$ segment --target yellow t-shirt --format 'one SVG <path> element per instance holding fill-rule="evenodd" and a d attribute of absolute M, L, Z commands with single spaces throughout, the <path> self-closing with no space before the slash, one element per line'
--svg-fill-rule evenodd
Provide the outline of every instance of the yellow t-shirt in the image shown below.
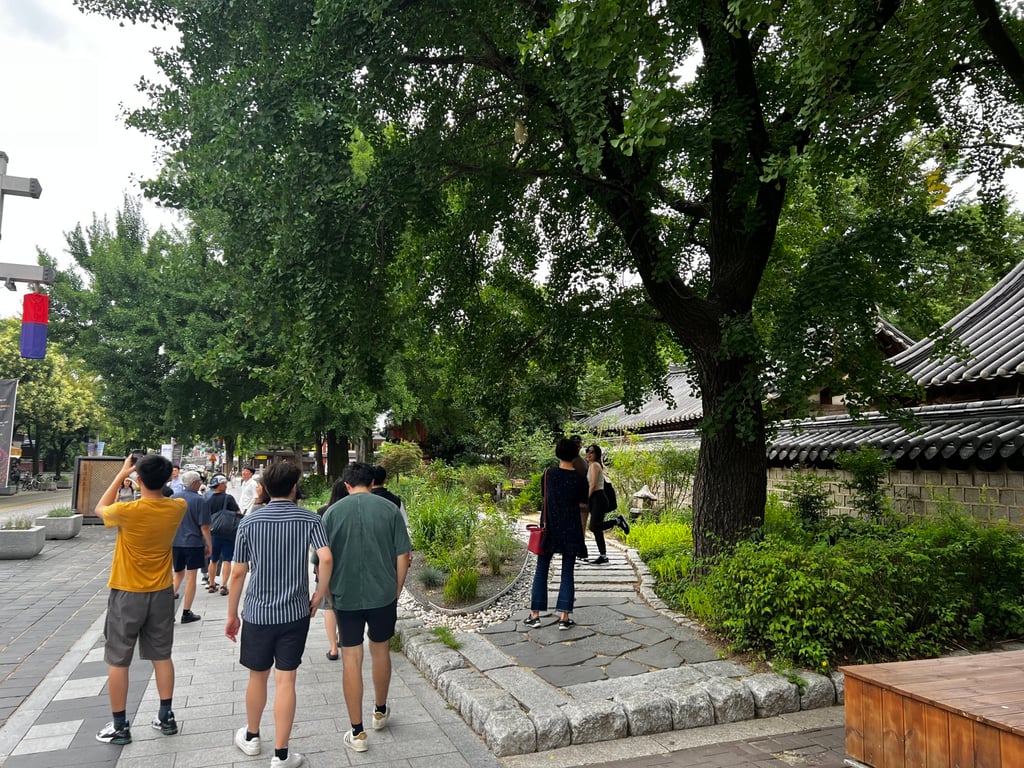
<path fill-rule="evenodd" d="M 104 526 L 118 528 L 108 587 L 131 592 L 156 592 L 172 585 L 172 543 L 187 506 L 185 499 L 162 498 L 158 499 L 139 499 L 134 501 L 114 503 L 105 509 L 103 514 Z"/>

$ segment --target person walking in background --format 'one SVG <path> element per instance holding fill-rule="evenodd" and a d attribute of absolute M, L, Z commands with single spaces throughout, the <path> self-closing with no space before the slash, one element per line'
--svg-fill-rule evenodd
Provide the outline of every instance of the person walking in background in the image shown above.
<path fill-rule="evenodd" d="M 531 613 L 523 622 L 528 627 L 537 627 L 541 625 L 540 612 L 548 610 L 548 574 L 554 553 L 561 554 L 561 574 L 556 606 L 559 616 L 559 630 L 569 630 L 576 624 L 570 616 L 574 605 L 574 566 L 582 540 L 580 524 L 582 510 L 586 508 L 588 500 L 588 482 L 574 469 L 573 458 L 579 455 L 578 445 L 571 439 L 562 439 L 557 444 L 555 453 L 559 461 L 558 467 L 546 469 L 542 477 L 543 508 L 542 513 L 545 553 L 538 555 L 531 594 Z"/>
<path fill-rule="evenodd" d="M 321 518 L 295 504 L 301 470 L 291 462 L 279 462 L 266 467 L 261 482 L 271 498 L 269 504 L 244 516 L 237 531 L 231 581 L 240 586 L 249 575 L 241 619 L 238 613 L 242 590 L 238 587 L 230 593 L 225 635 L 235 643 L 241 627 L 240 663 L 250 670 L 246 696 L 246 724 L 234 734 L 234 745 L 246 755 L 258 755 L 261 750 L 260 726 L 266 702 L 270 670 L 274 668 L 275 690 L 274 712 L 275 751 L 270 768 L 297 768 L 306 762 L 300 753 L 288 749 L 296 708 L 295 680 L 305 648 L 311 619 L 321 602 L 327 598 L 333 560 Z M 308 550 L 311 545 L 315 550 L 323 580 L 311 598 L 309 593 Z"/>
<path fill-rule="evenodd" d="M 198 492 L 201 482 L 199 472 L 187 471 L 181 477 L 184 488 L 182 492 L 174 494 L 173 498 L 186 500 L 187 510 L 174 539 L 173 583 L 175 595 L 182 594 L 181 624 L 197 622 L 202 618 L 191 610 L 196 593 L 198 572 L 204 569 L 207 557 L 211 555 L 212 547 L 209 506 L 207 502 Z M 184 580 L 184 594 L 180 591 Z"/>
<path fill-rule="evenodd" d="M 589 561 L 593 564 L 604 564 L 608 563 L 604 531 L 618 525 L 627 535 L 631 527 L 622 515 L 606 521 L 605 517 L 609 511 L 609 502 L 605 492 L 605 471 L 602 459 L 602 449 L 596 444 L 591 444 L 586 451 L 586 456 L 589 466 L 587 479 L 588 485 L 588 503 L 590 522 L 590 529 L 594 536 L 599 556 Z"/>
<path fill-rule="evenodd" d="M 242 481 L 238 500 L 238 504 L 243 514 L 247 514 L 255 501 L 257 494 L 257 482 L 255 478 L 253 469 L 249 466 L 244 466 L 241 471 Z"/>
<path fill-rule="evenodd" d="M 238 504 L 234 497 L 226 492 L 228 483 L 227 479 L 224 475 L 218 474 L 212 477 L 209 484 L 209 492 L 207 499 L 211 520 L 211 529 L 212 547 L 207 581 L 208 585 L 207 591 L 212 594 L 218 590 L 223 597 L 229 594 L 231 563 L 233 557 L 235 536 L 242 514 Z M 221 580 L 219 588 L 217 582 L 218 575 Z"/>
<path fill-rule="evenodd" d="M 374 477 L 373 466 L 357 461 L 346 468 L 343 479 L 350 494 L 331 506 L 324 514 L 324 523 L 336 566 L 331 577 L 330 590 L 341 637 L 343 669 L 343 693 L 351 725 L 342 741 L 355 752 L 365 752 L 368 747 L 363 720 L 363 681 L 362 676 L 364 628 L 369 639 L 375 704 L 371 723 L 374 730 L 386 727 L 390 714 L 387 704 L 391 678 L 390 639 L 394 634 L 397 617 L 397 603 L 407 575 L 411 546 L 405 523 L 397 507 L 392 503 L 370 492 Z"/>
<path fill-rule="evenodd" d="M 173 463 L 172 474 L 168 484 L 171 492 L 171 496 L 184 490 L 184 485 L 183 480 L 180 476 L 180 466 L 177 462 Z"/>
<path fill-rule="evenodd" d="M 113 719 L 96 736 L 98 741 L 119 745 L 131 744 L 131 733 L 126 711 L 130 668 L 137 642 L 141 658 L 152 662 L 160 702 L 157 716 L 150 724 L 167 736 L 179 731 L 172 708 L 174 685 L 174 666 L 171 658 L 175 613 L 171 574 L 173 541 L 187 506 L 184 500 L 166 498 L 161 491 L 171 475 L 171 462 L 162 456 L 129 456 L 96 505 L 95 512 L 105 526 L 117 529 L 108 585 L 110 589 L 104 635 L 104 658 L 108 666 L 108 689 Z M 124 502 L 114 502 L 122 483 L 134 472 L 138 475 L 141 491 L 141 499 Z"/>
<path fill-rule="evenodd" d="M 572 435 L 570 438 L 576 446 L 577 450 L 576 454 L 573 458 L 572 463 L 576 471 L 586 480 L 588 473 L 589 465 L 587 461 L 580 453 L 582 451 L 583 443 L 582 437 L 578 435 Z M 580 514 L 580 520 L 581 526 L 580 530 L 581 542 L 577 557 L 580 560 L 586 560 L 589 555 L 586 540 L 586 535 L 589 513 L 589 508 L 584 508 Z"/>
<path fill-rule="evenodd" d="M 333 609 L 326 600 L 322 605 L 324 625 L 329 644 L 329 648 L 325 655 L 328 660 L 334 661 L 339 659 L 339 641 L 337 620 Z M 326 511 L 335 503 L 348 495 L 348 490 L 343 479 L 339 479 L 334 482 L 331 495 L 327 503 L 317 510 L 318 514 L 322 517 Z M 317 585 L 321 583 L 322 576 L 318 567 L 316 573 Z"/>

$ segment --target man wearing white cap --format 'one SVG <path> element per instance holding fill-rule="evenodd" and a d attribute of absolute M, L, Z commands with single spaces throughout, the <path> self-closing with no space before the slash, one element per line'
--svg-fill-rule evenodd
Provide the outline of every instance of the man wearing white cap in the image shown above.
<path fill-rule="evenodd" d="M 208 487 L 207 502 L 211 517 L 211 529 L 212 547 L 207 581 L 208 585 L 207 591 L 211 594 L 219 590 L 222 596 L 228 595 L 231 571 L 231 564 L 234 554 L 234 543 L 239 521 L 243 517 L 238 503 L 234 497 L 226 492 L 228 481 L 223 474 L 215 474 L 211 479 Z M 221 582 L 218 588 L 217 579 L 219 568 L 221 572 Z"/>

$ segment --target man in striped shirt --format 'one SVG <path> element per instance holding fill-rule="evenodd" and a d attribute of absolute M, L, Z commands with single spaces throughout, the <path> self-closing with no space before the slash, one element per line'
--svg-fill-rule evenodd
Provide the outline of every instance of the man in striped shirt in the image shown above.
<path fill-rule="evenodd" d="M 259 728 L 267 697 L 267 686 L 271 668 L 275 667 L 275 752 L 270 768 L 299 768 L 306 759 L 296 751 L 289 752 L 288 745 L 296 708 L 295 685 L 297 670 L 304 652 L 311 618 L 328 594 L 333 561 L 321 519 L 314 513 L 296 506 L 295 502 L 301 471 L 294 463 L 282 462 L 268 466 L 262 477 L 262 484 L 272 498 L 269 504 L 243 517 L 237 531 L 231 583 L 241 585 L 249 573 L 243 612 L 244 626 L 239 619 L 240 588 L 230 590 L 225 635 L 235 643 L 241 625 L 240 663 L 250 670 L 246 699 L 247 724 L 235 733 L 234 743 L 246 755 L 259 755 L 261 748 Z M 308 551 L 311 544 L 320 561 L 320 582 L 312 599 L 309 594 Z"/>

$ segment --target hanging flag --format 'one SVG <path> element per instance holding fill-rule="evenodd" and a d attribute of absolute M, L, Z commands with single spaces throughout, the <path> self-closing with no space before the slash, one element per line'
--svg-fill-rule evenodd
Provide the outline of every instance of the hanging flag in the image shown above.
<path fill-rule="evenodd" d="M 41 293 L 27 293 L 24 298 L 20 346 L 22 358 L 41 359 L 45 358 L 48 323 L 49 299 L 47 294 Z"/>

